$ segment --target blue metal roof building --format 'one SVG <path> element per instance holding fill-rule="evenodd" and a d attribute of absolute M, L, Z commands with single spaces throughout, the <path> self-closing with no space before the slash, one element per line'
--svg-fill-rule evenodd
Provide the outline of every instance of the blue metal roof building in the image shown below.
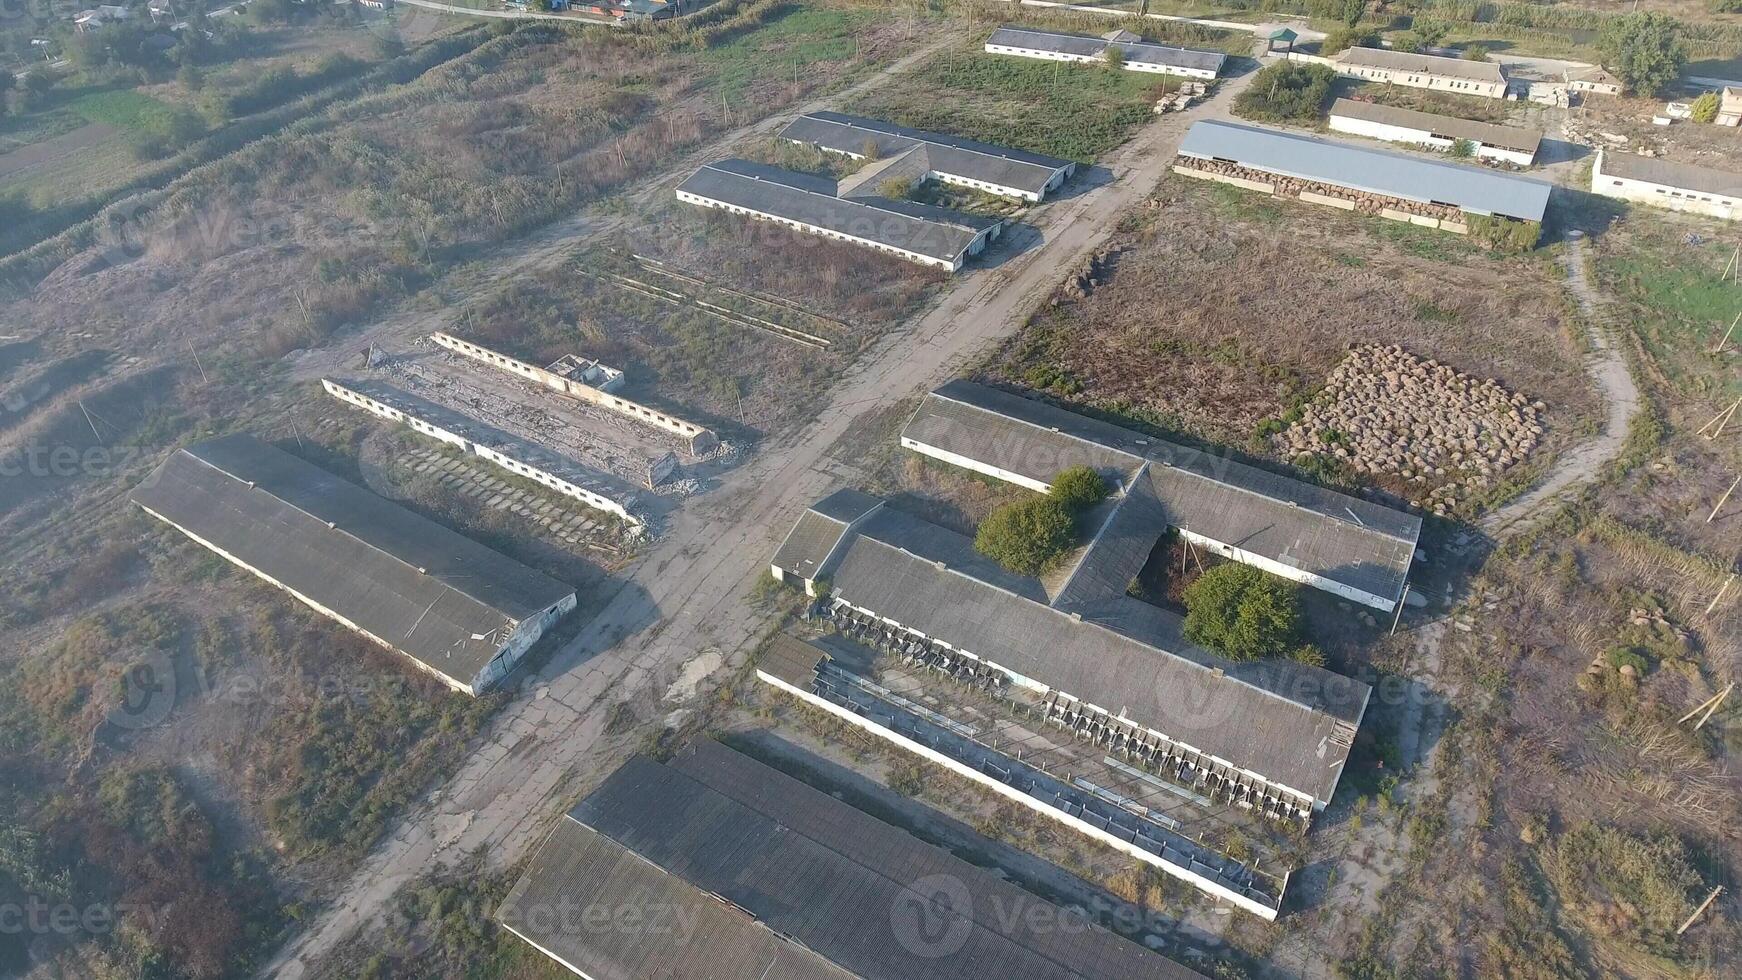
<path fill-rule="evenodd" d="M 1465 212 L 1538 222 L 1543 221 L 1551 189 L 1549 184 L 1480 168 L 1441 162 L 1403 154 L 1357 147 L 1289 132 L 1218 121 L 1202 121 L 1193 125 L 1180 146 L 1180 155 L 1199 159 L 1224 161 L 1257 170 L 1403 200 L 1457 207 Z"/>

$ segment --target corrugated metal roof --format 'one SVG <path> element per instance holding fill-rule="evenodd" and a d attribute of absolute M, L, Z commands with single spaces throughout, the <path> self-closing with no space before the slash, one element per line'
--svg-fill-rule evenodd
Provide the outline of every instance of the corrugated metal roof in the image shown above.
<path fill-rule="evenodd" d="M 1677 163 L 1659 158 L 1649 158 L 1633 154 L 1602 151 L 1597 169 L 1604 175 L 1648 182 L 1700 193 L 1722 195 L 1729 198 L 1742 198 L 1742 175 L 1688 164 Z"/>
<path fill-rule="evenodd" d="M 1035 193 L 1041 193 L 1058 172 L 1072 165 L 1071 161 L 937 133 L 912 129 L 879 120 L 827 111 L 803 114 L 780 133 L 782 139 L 815 145 L 837 152 L 863 155 L 867 142 L 875 147 L 877 157 L 892 156 L 924 144 L 933 171 Z"/>
<path fill-rule="evenodd" d="M 777 634 L 759 654 L 756 663 L 756 668 L 808 692 L 815 680 L 818 666 L 828 655 L 822 649 L 786 633 L 782 632 Z"/>
<path fill-rule="evenodd" d="M 772 560 L 774 566 L 808 580 L 815 577 L 846 531 L 848 525 L 884 504 L 881 499 L 850 488 L 839 490 L 807 509 L 785 539 Z"/>
<path fill-rule="evenodd" d="M 1118 47 L 1126 61 L 1219 72 L 1226 59 L 1224 53 L 1178 47 L 1131 40 L 1119 40 L 1014 27 L 999 27 L 988 39 L 988 44 L 1067 54 L 1084 57 L 1101 57 L 1110 45 Z"/>
<path fill-rule="evenodd" d="M 459 682 L 470 683 L 506 641 L 514 626 L 571 596 L 574 589 L 250 436 L 232 435 L 192 445 L 174 453 L 130 495 L 133 502 L 299 594 L 309 598 L 376 637 Z"/>
<path fill-rule="evenodd" d="M 1328 114 L 1332 117 L 1340 116 L 1421 131 L 1454 139 L 1465 139 L 1487 145 L 1535 155 L 1540 145 L 1542 133 L 1517 127 L 1504 126 L 1339 97 Z"/>
<path fill-rule="evenodd" d="M 1321 800 L 1329 800 L 1348 753 L 1345 736 L 1363 715 L 1370 688 L 1357 680 L 1290 661 L 1231 662 L 1185 640 L 1179 616 L 1123 595 L 1089 601 L 1070 612 L 1049 605 L 1030 590 L 1010 590 L 981 579 L 977 566 L 955 565 L 948 559 L 972 547 L 967 538 L 886 507 L 849 539 L 833 575 L 833 594 L 840 599 L 1114 713 L 1245 770 Z"/>
<path fill-rule="evenodd" d="M 1505 77 L 1499 64 L 1487 61 L 1479 61 L 1369 47 L 1350 47 L 1337 59 L 1344 64 L 1419 74 L 1425 74 L 1490 83 L 1505 83 Z"/>
<path fill-rule="evenodd" d="M 730 159 L 707 164 L 680 184 L 677 191 L 779 217 L 945 261 L 959 261 L 979 234 L 1000 222 L 994 219 L 878 197 L 838 198 L 834 181 L 743 160 Z"/>
<path fill-rule="evenodd" d="M 1068 918 L 1060 929 L 1060 910 L 1017 887 L 803 783 L 710 740 L 698 740 L 665 765 L 641 755 L 630 760 L 575 809 L 546 841 L 497 914 L 506 925 L 599 980 L 735 980 L 768 976 L 902 980 L 1187 980 L 1198 974 L 1097 927 Z M 651 921 L 650 909 L 669 922 L 694 921 L 690 935 L 650 935 L 648 929 L 587 927 L 587 909 L 613 909 L 604 922 Z M 557 927 L 550 909 L 571 909 L 569 928 Z"/>
<path fill-rule="evenodd" d="M 901 437 L 1044 483 L 1069 466 L 1088 465 L 1127 489 L 1147 481 L 1162 515 L 1153 528 L 1151 543 L 1169 524 L 1391 600 L 1400 596 L 1420 533 L 1420 518 L 1199 450 L 1146 437 L 1124 428 L 972 382 L 954 381 L 929 394 Z"/>
<path fill-rule="evenodd" d="M 1541 221 L 1549 201 L 1550 184 L 1493 171 L 1319 139 L 1293 133 L 1219 121 L 1195 122 L 1179 148 L 1181 155 L 1203 159 L 1221 159 L 1263 171 L 1411 201 L 1451 205 L 1473 213 L 1499 215 L 1520 220 Z"/>

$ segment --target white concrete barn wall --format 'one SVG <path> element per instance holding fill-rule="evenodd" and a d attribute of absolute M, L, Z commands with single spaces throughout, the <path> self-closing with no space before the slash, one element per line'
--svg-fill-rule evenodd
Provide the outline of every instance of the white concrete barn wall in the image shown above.
<path fill-rule="evenodd" d="M 643 522 L 619 502 L 569 482 L 561 477 L 498 450 L 474 442 L 426 421 L 411 416 L 391 406 L 354 391 L 328 379 L 322 379 L 323 387 L 333 396 L 385 418 L 406 424 L 417 431 L 453 445 L 518 475 L 529 478 L 561 494 L 613 515 L 634 526 L 641 526 Z"/>
<path fill-rule="evenodd" d="M 577 595 L 571 593 L 537 615 L 518 624 L 505 645 L 498 651 L 474 679 L 473 686 L 475 690 L 487 690 L 513 671 L 525 654 L 555 622 L 574 610 L 577 604 Z"/>
<path fill-rule="evenodd" d="M 471 679 L 462 680 L 446 674 L 400 649 L 387 640 L 374 634 L 310 597 L 296 590 L 190 530 L 147 507 L 140 505 L 142 510 L 179 531 L 195 542 L 272 585 L 276 586 L 311 608 L 398 655 L 420 670 L 437 678 L 455 691 L 475 696 L 483 690 L 474 686 Z"/>
<path fill-rule="evenodd" d="M 730 204 L 681 190 L 675 193 L 680 201 L 707 208 L 722 210 L 735 214 L 778 223 L 820 237 L 849 242 L 899 256 L 905 260 L 954 272 L 959 271 L 964 263 L 961 255 L 949 261 L 928 256 L 776 215 Z M 969 247 L 966 254 L 975 254 L 983 248 L 987 232 L 982 232 Z"/>
<path fill-rule="evenodd" d="M 1693 213 L 1729 220 L 1742 217 L 1742 199 L 1690 191 L 1682 188 L 1602 173 L 1603 154 L 1599 154 L 1599 159 L 1593 169 L 1591 190 L 1596 194 L 1671 210 Z"/>
<path fill-rule="evenodd" d="M 1449 77 L 1428 73 L 1414 73 L 1381 68 L 1353 65 L 1334 60 L 1330 63 L 1341 74 L 1364 79 L 1438 91 L 1500 99 L 1505 97 L 1507 89 L 1505 81 L 1495 83 Z"/>
<path fill-rule="evenodd" d="M 1182 537 L 1238 562 L 1255 566 L 1277 575 L 1386 612 L 1395 612 L 1396 600 L 1371 594 L 1325 578 L 1316 574 L 1245 551 L 1229 543 L 1222 542 L 1179 528 Z M 952 464 L 1042 493 L 1049 492 L 1049 484 L 922 443 L 904 436 L 900 439 L 903 447 Z"/>
<path fill-rule="evenodd" d="M 702 452 L 713 447 L 717 440 L 713 432 L 705 427 L 675 417 L 613 394 L 608 390 L 569 379 L 543 368 L 441 332 L 431 334 L 431 339 L 440 346 L 490 365 L 522 376 L 559 392 L 690 440 L 692 452 Z"/>
<path fill-rule="evenodd" d="M 1042 696 L 1055 694 L 1083 708 L 1107 716 L 1134 730 L 1139 730 L 1161 741 L 1191 753 L 1203 760 L 1245 777 L 1274 791 L 1277 795 L 1290 798 L 1314 812 L 1323 811 L 1329 800 L 1321 800 L 1201 749 L 1189 743 L 1156 730 L 1134 719 L 1087 701 L 1071 693 L 1056 689 L 986 658 L 934 637 L 837 596 L 836 600 L 862 616 L 869 617 L 997 670 L 1018 686 Z"/>
<path fill-rule="evenodd" d="M 874 735 L 989 789 L 998 794 L 1101 843 L 1144 862 L 1203 891 L 1269 921 L 1276 920 L 1277 911 L 1250 899 L 1222 885 L 1063 811 L 1055 808 L 1023 792 L 832 702 L 789 684 L 759 669 L 756 675 L 766 683 Z"/>
<path fill-rule="evenodd" d="M 1428 131 L 1333 114 L 1329 118 L 1329 129 L 1385 141 L 1427 146 L 1441 150 L 1448 150 L 1454 145 L 1455 139 L 1436 135 Z M 1478 141 L 1472 141 L 1477 158 L 1498 160 L 1529 167 L 1534 161 L 1534 156 L 1518 151 L 1494 146 Z"/>
<path fill-rule="evenodd" d="M 1030 48 L 994 44 L 988 41 L 983 48 L 988 53 L 1042 60 L 1085 63 L 1104 63 L 1105 55 L 1081 55 Z M 1213 80 L 1219 76 L 1216 71 L 1153 63 L 1139 62 L 1128 59 L 1121 64 L 1125 70 L 1162 74 L 1208 80 Z"/>

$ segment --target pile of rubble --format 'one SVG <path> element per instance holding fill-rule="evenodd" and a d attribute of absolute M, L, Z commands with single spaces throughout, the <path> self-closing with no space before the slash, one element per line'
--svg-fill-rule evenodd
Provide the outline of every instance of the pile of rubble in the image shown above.
<path fill-rule="evenodd" d="M 1097 249 L 1087 260 L 1081 270 L 1067 278 L 1062 288 L 1064 295 L 1072 299 L 1082 299 L 1087 297 L 1093 289 L 1103 284 L 1111 271 L 1110 266 L 1111 252 L 1106 249 Z"/>
<path fill-rule="evenodd" d="M 1275 448 L 1288 459 L 1318 453 L 1337 457 L 1358 473 L 1394 476 L 1428 491 L 1410 504 L 1441 516 L 1456 512 L 1458 506 L 1528 454 L 1544 433 L 1538 416 L 1547 406 L 1510 392 L 1492 380 L 1479 380 L 1433 360 L 1420 360 L 1397 346 L 1370 345 L 1354 348 L 1331 373 L 1321 393 L 1305 407 L 1300 418 L 1273 438 Z"/>

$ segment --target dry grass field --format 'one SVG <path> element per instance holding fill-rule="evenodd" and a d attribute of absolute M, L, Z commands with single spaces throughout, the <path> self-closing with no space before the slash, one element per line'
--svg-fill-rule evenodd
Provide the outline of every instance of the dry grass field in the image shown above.
<path fill-rule="evenodd" d="M 1062 293 L 984 367 L 988 377 L 1173 434 L 1270 454 L 1274 448 L 1262 436 L 1289 422 L 1353 345 L 1395 345 L 1546 403 L 1544 443 L 1515 475 L 1523 476 L 1590 428 L 1597 405 L 1579 367 L 1583 341 L 1570 316 L 1557 269 L 1539 257 L 1495 259 L 1456 238 L 1245 194 L 1171 177 L 1124 233 L 1114 239 L 1085 297 Z M 1350 483 L 1350 475 L 1328 464 L 1316 474 L 1333 482 Z M 1516 356 L 1521 344 L 1534 356 Z"/>

